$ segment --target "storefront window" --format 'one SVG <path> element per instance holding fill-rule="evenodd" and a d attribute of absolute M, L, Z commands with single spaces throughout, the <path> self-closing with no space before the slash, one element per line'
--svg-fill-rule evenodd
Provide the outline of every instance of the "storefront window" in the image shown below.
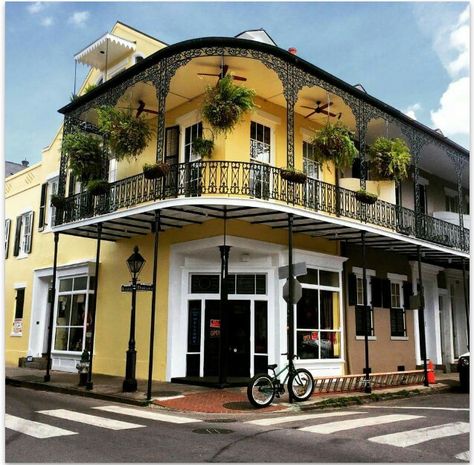
<path fill-rule="evenodd" d="M 56 309 L 54 349 L 58 351 L 81 352 L 86 348 L 86 338 L 90 339 L 90 335 L 92 330 L 91 326 L 93 319 L 93 310 L 91 307 L 88 313 L 88 303 L 93 299 L 89 299 L 91 291 L 88 288 L 88 276 L 80 276 L 78 277 L 60 279 L 58 297 Z"/>
<path fill-rule="evenodd" d="M 303 288 L 302 297 L 296 306 L 296 343 L 297 355 L 303 359 L 317 359 L 340 358 L 341 354 L 340 284 L 339 279 L 339 273 L 313 269 L 308 269 L 308 274 L 299 278 Z M 308 284 L 308 282 L 315 283 L 321 284 Z M 327 289 L 331 286 L 335 289 Z"/>

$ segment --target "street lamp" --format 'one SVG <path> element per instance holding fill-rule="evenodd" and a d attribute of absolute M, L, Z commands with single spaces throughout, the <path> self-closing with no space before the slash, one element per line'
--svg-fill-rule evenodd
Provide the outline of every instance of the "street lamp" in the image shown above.
<path fill-rule="evenodd" d="M 137 383 L 135 375 L 136 371 L 136 361 L 135 338 L 135 326 L 136 304 L 136 296 L 138 276 L 144 265 L 146 260 L 140 255 L 138 246 L 135 246 L 133 254 L 127 259 L 127 265 L 131 275 L 132 281 L 131 290 L 132 294 L 131 307 L 130 337 L 129 338 L 128 349 L 126 353 L 126 372 L 125 379 L 123 383 L 123 392 L 135 392 L 137 389 Z"/>

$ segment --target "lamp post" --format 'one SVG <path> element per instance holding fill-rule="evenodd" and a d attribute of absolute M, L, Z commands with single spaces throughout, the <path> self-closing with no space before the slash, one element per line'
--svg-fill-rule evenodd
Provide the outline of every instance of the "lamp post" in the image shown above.
<path fill-rule="evenodd" d="M 137 285 L 138 276 L 145 263 L 145 259 L 139 254 L 138 246 L 135 246 L 133 254 L 127 259 L 127 265 L 131 275 L 132 281 L 131 290 L 132 294 L 131 303 L 131 311 L 130 334 L 127 353 L 126 351 L 126 370 L 125 379 L 123 383 L 123 392 L 134 392 L 137 390 L 136 371 L 136 361 L 135 336 L 136 297 Z"/>

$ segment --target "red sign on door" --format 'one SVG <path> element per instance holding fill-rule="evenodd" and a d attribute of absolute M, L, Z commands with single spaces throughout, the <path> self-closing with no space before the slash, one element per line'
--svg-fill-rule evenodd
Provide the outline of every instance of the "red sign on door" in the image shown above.
<path fill-rule="evenodd" d="M 210 328 L 220 328 L 220 319 L 210 319 Z"/>

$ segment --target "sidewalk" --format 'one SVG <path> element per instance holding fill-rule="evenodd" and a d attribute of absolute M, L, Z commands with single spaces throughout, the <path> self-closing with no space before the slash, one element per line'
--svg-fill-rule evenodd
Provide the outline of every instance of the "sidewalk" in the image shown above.
<path fill-rule="evenodd" d="M 254 409 L 248 401 L 245 387 L 236 387 L 221 389 L 154 381 L 152 388 L 152 402 L 157 408 L 200 413 L 233 414 L 265 413 L 306 410 L 341 406 L 373 400 L 380 400 L 384 398 L 405 397 L 409 395 L 428 394 L 449 389 L 450 385 L 456 385 L 458 373 L 445 374 L 436 372 L 437 383 L 426 387 L 422 385 L 403 386 L 374 390 L 372 396 L 358 392 L 314 394 L 307 402 L 288 404 L 288 394 L 276 400 L 272 406 L 264 409 Z M 6 384 L 28 388 L 96 398 L 108 401 L 128 403 L 133 405 L 144 406 L 148 404 L 146 398 L 147 384 L 146 380 L 138 380 L 138 390 L 134 393 L 122 393 L 123 377 L 93 374 L 93 391 L 78 386 L 78 374 L 51 371 L 51 382 L 44 383 L 44 370 L 5 366 Z"/>

